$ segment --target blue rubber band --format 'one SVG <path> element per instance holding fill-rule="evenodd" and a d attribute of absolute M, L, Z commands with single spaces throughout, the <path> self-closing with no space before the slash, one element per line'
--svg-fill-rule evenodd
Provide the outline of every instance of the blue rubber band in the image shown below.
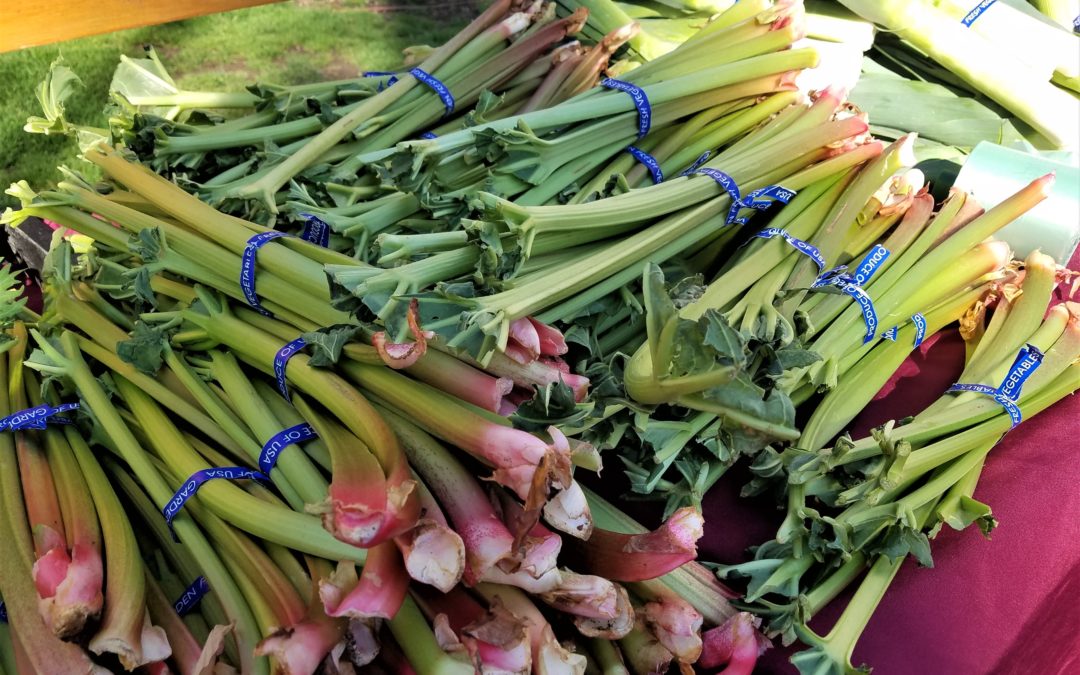
<path fill-rule="evenodd" d="M 623 92 L 630 96 L 638 114 L 638 128 L 637 137 L 641 138 L 648 134 L 651 127 L 651 106 L 645 91 L 641 88 L 628 82 L 611 78 L 605 78 L 599 83 L 603 87 Z"/>
<path fill-rule="evenodd" d="M 733 222 L 739 225 L 745 225 L 748 221 L 748 217 L 737 217 L 738 212 L 743 208 L 753 209 L 759 211 L 763 211 L 771 207 L 775 201 L 785 205 L 798 193 L 779 185 L 770 185 L 750 192 L 746 197 L 738 203 L 733 202 L 729 208 L 729 222 Z"/>
<path fill-rule="evenodd" d="M 15 431 L 30 429 L 37 430 L 45 430 L 48 422 L 60 424 L 71 424 L 72 420 L 55 416 L 61 413 L 79 409 L 80 405 L 76 402 L 64 403 L 56 407 L 47 404 L 43 404 L 27 409 L 15 412 L 5 417 L 0 420 L 0 431 L 8 430 Z"/>
<path fill-rule="evenodd" d="M 711 151 L 706 150 L 686 169 L 677 175 L 680 177 L 684 177 L 689 176 L 697 172 L 698 169 L 708 160 L 711 155 Z"/>
<path fill-rule="evenodd" d="M 916 313 L 910 317 L 916 328 L 916 334 L 914 342 L 914 347 L 917 348 L 922 344 L 926 336 L 927 328 L 927 322 L 924 316 L 920 313 Z"/>
<path fill-rule="evenodd" d="M 449 89 L 439 80 L 430 74 L 417 67 L 412 69 L 408 72 L 419 81 L 429 87 L 437 94 L 444 104 L 445 110 L 444 116 L 451 114 L 454 110 L 455 104 L 455 100 Z"/>
<path fill-rule="evenodd" d="M 995 4 L 996 0 L 982 0 L 960 21 L 965 27 L 969 27 L 991 6 Z"/>
<path fill-rule="evenodd" d="M 306 219 L 301 235 L 301 239 L 325 248 L 329 245 L 330 232 L 331 228 L 329 224 L 312 214 L 304 213 L 299 215 Z"/>
<path fill-rule="evenodd" d="M 190 476 L 173 495 L 173 496 L 162 510 L 162 512 L 171 531 L 173 526 L 173 521 L 187 501 L 196 494 L 202 485 L 211 480 L 217 479 L 236 480 L 251 479 L 269 482 L 269 478 L 261 472 L 243 467 L 217 467 L 197 471 Z M 175 531 L 173 533 L 174 539 L 176 539 Z"/>
<path fill-rule="evenodd" d="M 429 140 L 434 139 L 438 137 L 435 133 L 429 131 L 421 134 L 419 136 L 420 139 Z"/>
<path fill-rule="evenodd" d="M 0 601 L 0 623 L 8 623 L 8 617 L 5 605 L 3 601 Z"/>
<path fill-rule="evenodd" d="M 916 332 L 913 344 L 913 348 L 917 348 L 921 345 L 925 338 L 927 329 L 927 323 L 925 318 L 921 313 L 917 313 L 911 316 L 911 322 L 914 324 Z M 898 335 L 898 326 L 894 326 L 881 334 L 882 338 L 895 342 Z"/>
<path fill-rule="evenodd" d="M 867 343 L 873 339 L 877 331 L 878 319 L 872 300 L 862 288 L 890 255 L 889 250 L 880 245 L 875 245 L 860 262 L 853 274 L 848 274 L 846 266 L 835 268 L 820 275 L 810 288 L 818 288 L 829 285 L 836 287 L 854 299 L 861 308 L 866 328 L 863 343 Z"/>
<path fill-rule="evenodd" d="M 267 441 L 262 447 L 258 461 L 260 469 L 264 474 L 269 475 L 276 464 L 281 452 L 288 446 L 307 441 L 317 437 L 315 430 L 308 423 L 301 423 L 278 432 Z"/>
<path fill-rule="evenodd" d="M 188 586 L 177 600 L 173 604 L 174 609 L 179 616 L 183 617 L 192 612 L 204 596 L 209 592 L 210 588 L 208 583 L 204 576 L 199 576 L 192 584 Z"/>
<path fill-rule="evenodd" d="M 362 77 L 380 77 L 389 76 L 389 79 L 384 83 L 380 83 L 377 89 L 377 93 L 383 91 L 384 89 L 397 83 L 398 81 L 397 73 L 390 71 L 365 71 Z"/>
<path fill-rule="evenodd" d="M 699 168 L 693 174 L 709 176 L 727 192 L 731 200 L 732 204 L 741 204 L 741 192 L 735 180 L 729 175 L 720 170 L 709 168 Z M 734 219 L 729 210 L 728 218 L 725 222 L 729 225 L 733 223 Z"/>
<path fill-rule="evenodd" d="M 256 257 L 259 249 L 267 243 L 275 239 L 289 235 L 283 232 L 271 230 L 254 234 L 247 242 L 242 254 L 240 276 L 240 285 L 246 300 L 251 307 L 265 316 L 273 315 L 263 307 L 256 292 Z"/>
<path fill-rule="evenodd" d="M 785 230 L 778 228 L 766 228 L 753 235 L 758 238 L 769 239 L 780 237 L 798 251 L 811 258 L 818 267 L 820 271 L 824 269 L 827 263 L 824 257 L 816 247 L 806 242 L 791 235 Z"/>
<path fill-rule="evenodd" d="M 1002 383 L 999 387 L 995 388 L 982 384 L 970 384 L 956 383 L 949 388 L 947 392 L 964 391 L 979 393 L 990 396 L 1006 410 L 1011 420 L 1011 428 L 1015 428 L 1022 420 L 1022 415 L 1017 403 L 1024 384 L 1031 375 L 1041 364 L 1044 356 L 1042 352 L 1033 345 L 1027 344 L 1019 352 Z"/>
<path fill-rule="evenodd" d="M 291 402 L 291 396 L 289 393 L 286 378 L 286 367 L 288 362 L 292 357 L 306 346 L 306 342 L 302 336 L 287 343 L 275 354 L 273 366 L 278 388 L 284 398 Z"/>
<path fill-rule="evenodd" d="M 627 150 L 634 158 L 648 169 L 654 184 L 658 184 L 663 182 L 664 178 L 661 167 L 655 158 L 648 153 L 634 146 L 629 146 Z"/>

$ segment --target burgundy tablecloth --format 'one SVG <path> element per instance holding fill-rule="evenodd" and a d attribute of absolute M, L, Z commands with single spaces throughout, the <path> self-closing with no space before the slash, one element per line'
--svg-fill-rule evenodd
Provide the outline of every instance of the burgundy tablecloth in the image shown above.
<path fill-rule="evenodd" d="M 992 452 L 974 497 L 989 504 L 1000 524 L 988 542 L 974 527 L 959 533 L 946 528 L 933 543 L 934 569 L 924 569 L 907 560 L 857 646 L 852 664 L 867 663 L 880 675 L 1080 675 L 1080 396 L 1067 398 L 1010 433 Z M 911 358 L 852 426 L 864 430 L 883 421 L 915 413 L 938 396 L 959 374 L 964 345 L 956 332 L 948 332 Z M 745 560 L 744 548 L 772 537 L 780 514 L 770 517 L 770 503 L 741 499 L 736 495 L 747 475 L 740 472 L 723 480 L 705 501 L 706 533 L 700 548 L 704 559 L 732 562 Z M 773 649 L 765 655 L 757 672 L 774 675 L 797 672 L 786 660 L 791 650 Z M 822 634 L 827 632 L 847 599 L 844 595 L 811 624 Z M 1080 251 L 1069 266 L 1080 271 Z"/>

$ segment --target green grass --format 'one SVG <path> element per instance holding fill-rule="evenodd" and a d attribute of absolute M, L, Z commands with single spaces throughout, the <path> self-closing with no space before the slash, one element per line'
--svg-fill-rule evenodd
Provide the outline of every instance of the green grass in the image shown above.
<path fill-rule="evenodd" d="M 440 44 L 453 35 L 476 11 L 466 3 L 431 3 L 414 11 L 379 12 L 364 0 L 301 0 L 200 17 L 183 21 L 74 40 L 65 43 L 0 54 L 0 81 L 4 86 L 4 101 L 0 106 L 0 189 L 21 178 L 38 187 L 58 179 L 57 165 L 88 166 L 80 160 L 73 140 L 27 133 L 21 130 L 28 116 L 40 113 L 33 91 L 59 53 L 86 85 L 70 99 L 66 116 L 75 123 L 104 127 L 108 85 L 120 54 L 140 55 L 144 44 L 152 44 L 178 84 L 186 89 L 235 91 L 254 81 L 287 84 L 352 77 L 364 70 L 386 69 L 399 65 L 402 48 L 418 44 Z"/>

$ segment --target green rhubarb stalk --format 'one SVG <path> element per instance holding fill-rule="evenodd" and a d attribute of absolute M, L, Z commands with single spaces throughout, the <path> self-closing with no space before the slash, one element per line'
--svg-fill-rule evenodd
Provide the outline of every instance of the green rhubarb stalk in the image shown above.
<path fill-rule="evenodd" d="M 263 630 L 292 625 L 304 616 L 306 606 L 288 579 L 260 546 L 248 537 L 211 513 L 195 500 L 184 508 L 189 508 L 195 519 L 214 543 L 234 578 L 245 579 L 250 586 L 250 592 L 244 592 L 250 605 L 254 606 L 256 600 L 265 603 L 272 621 L 262 626 Z"/>
<path fill-rule="evenodd" d="M 209 482 L 200 488 L 197 498 L 202 500 L 213 513 L 242 530 L 263 539 L 326 558 L 338 560 L 363 560 L 363 551 L 337 541 L 317 527 L 315 518 L 279 505 L 268 505 L 238 486 L 228 481 L 218 480 Z M 169 467 L 170 472 L 177 476 L 190 476 L 199 470 L 210 468 L 198 456 L 162 409 L 143 392 L 121 378 L 116 378 L 116 384 L 131 411 L 144 429 L 153 429 L 150 439 L 156 452 Z M 167 495 L 160 503 L 165 504 L 174 494 L 155 469 L 156 481 Z M 149 464 L 149 458 L 144 453 L 137 461 Z M 173 523 L 178 525 L 185 517 L 182 511 Z"/>
<path fill-rule="evenodd" d="M 850 662 L 856 643 L 906 558 L 902 556 L 894 559 L 881 555 L 873 562 L 870 569 L 834 626 L 826 636 L 821 637 L 814 633 L 804 624 L 795 626 L 798 637 L 811 648 L 797 653 L 790 659 L 803 675 L 829 673 L 847 673 L 856 672 Z M 930 509 L 925 507 L 919 521 L 925 521 Z"/>
<path fill-rule="evenodd" d="M 179 577 L 164 571 L 164 560 L 159 560 L 158 580 L 170 589 L 172 597 L 179 597 L 189 582 L 204 574 L 204 568 L 212 572 L 225 571 L 226 577 L 216 577 L 211 574 L 206 575 L 213 590 L 200 601 L 200 612 L 211 625 L 227 625 L 236 621 L 233 617 L 252 620 L 252 635 L 258 635 L 251 612 L 240 590 L 212 548 L 193 547 L 175 540 L 159 511 L 133 476 L 117 462 L 107 457 L 102 461 L 112 480 L 141 518 L 143 526 L 151 532 L 157 547 L 157 554 L 166 556 Z M 206 636 L 209 631 L 197 614 L 188 614 L 184 622 L 197 636 Z M 234 663 L 240 663 L 238 639 L 226 641 L 225 652 Z M 222 582 L 229 583 L 228 587 L 219 586 Z M 206 559 L 207 551 L 211 557 Z"/>
<path fill-rule="evenodd" d="M 244 453 L 239 445 L 227 434 L 207 415 L 160 384 L 156 379 L 139 372 L 132 365 L 122 361 L 115 353 L 81 336 L 78 338 L 80 349 L 91 358 L 134 383 L 149 394 L 162 405 L 174 412 L 177 416 L 186 421 L 235 457 L 243 457 Z"/>
<path fill-rule="evenodd" d="M 245 423 L 259 438 L 268 440 L 285 427 L 274 414 L 263 405 L 251 381 L 243 372 L 233 355 L 215 349 L 211 354 L 211 375 L 221 384 L 229 400 L 233 402 Z M 326 498 L 327 483 L 318 469 L 302 452 L 285 452 L 280 455 L 271 476 L 280 471 L 294 488 L 303 504 L 315 504 Z M 257 454 L 251 459 L 258 460 Z"/>
<path fill-rule="evenodd" d="M 902 167 L 914 165 L 913 147 L 915 138 L 909 134 L 892 144 L 879 156 L 864 167 L 826 218 L 822 226 L 810 241 L 825 255 L 827 269 L 834 266 L 842 250 L 842 243 L 847 237 L 852 225 L 861 225 L 867 203 L 885 182 Z M 790 318 L 806 293 L 804 289 L 808 288 L 818 274 L 818 270 L 810 259 L 802 260 L 785 287 L 793 291 L 790 298 L 786 298 L 783 307 L 783 314 Z"/>
<path fill-rule="evenodd" d="M 818 405 L 804 427 L 798 444 L 801 450 L 817 451 L 845 427 L 872 398 L 910 354 L 916 331 L 914 325 L 908 324 L 899 329 L 895 342 L 883 341 L 877 343 L 869 354 L 863 357 L 840 377 L 838 386 L 830 390 Z M 988 290 L 988 286 L 981 286 L 960 294 L 942 306 L 926 314 L 926 337 L 930 337 L 946 326 L 959 319 L 962 314 Z M 797 400 L 811 395 L 808 389 L 803 396 L 796 396 Z"/>
<path fill-rule="evenodd" d="M 432 630 L 428 625 L 419 607 L 411 596 L 406 596 L 403 604 L 394 617 L 388 621 L 388 626 L 397 643 L 405 654 L 409 663 L 418 675 L 469 675 L 475 671 L 471 664 L 457 659 L 442 650 Z"/>
<path fill-rule="evenodd" d="M 385 526 L 398 533 L 415 521 L 416 499 L 409 486 L 411 481 L 406 461 L 396 438 L 365 397 L 331 371 L 310 367 L 307 355 L 299 354 L 290 359 L 286 374 L 289 381 L 316 399 L 363 442 L 375 454 L 386 476 L 388 489 L 387 514 L 394 514 L 394 518 L 387 518 Z M 201 327 L 214 338 L 231 347 L 234 353 L 264 372 L 272 372 L 275 356 L 281 345 L 271 336 L 229 314 L 216 298 L 203 294 L 202 308 L 209 314 L 187 310 L 184 315 L 190 322 Z"/>
<path fill-rule="evenodd" d="M 233 196 L 261 199 L 271 211 L 276 211 L 274 195 L 280 188 L 298 173 L 314 162 L 327 150 L 336 145 L 356 128 L 404 96 L 420 82 L 410 75 L 403 75 L 398 82 L 377 95 L 366 100 L 359 106 L 337 120 L 319 134 L 257 181 L 247 183 L 233 192 Z M 420 66 L 426 72 L 434 74 L 453 55 L 464 47 L 505 13 L 510 4 L 509 0 L 497 0 L 483 13 L 450 40 L 433 52 Z"/>
<path fill-rule="evenodd" d="M 1031 125 L 1057 147 L 1076 147 L 1080 137 L 1075 121 L 1078 113 L 1078 102 L 1074 97 L 1056 88 L 1015 57 L 1010 49 L 1002 49 L 939 9 L 926 2 L 911 0 L 882 3 L 869 0 L 841 0 L 842 4 L 907 41 L 981 92 Z"/>

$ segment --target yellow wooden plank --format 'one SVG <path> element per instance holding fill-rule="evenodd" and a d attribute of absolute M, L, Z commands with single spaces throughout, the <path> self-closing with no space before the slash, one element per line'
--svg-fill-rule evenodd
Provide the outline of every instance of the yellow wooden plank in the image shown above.
<path fill-rule="evenodd" d="M 280 1 L 276 0 L 0 0 L 0 52 L 63 41 L 80 37 L 168 22 L 206 14 Z"/>

